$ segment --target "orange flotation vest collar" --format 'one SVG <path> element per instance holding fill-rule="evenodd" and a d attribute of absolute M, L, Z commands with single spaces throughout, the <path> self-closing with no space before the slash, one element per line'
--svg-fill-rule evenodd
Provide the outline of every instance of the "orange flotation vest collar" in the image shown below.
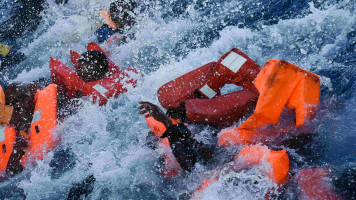
<path fill-rule="evenodd" d="M 138 71 L 132 68 L 128 68 L 124 70 L 120 70 L 120 68 L 116 65 L 108 58 L 109 64 L 109 77 L 99 80 L 91 82 L 86 82 L 79 77 L 73 70 L 58 60 L 51 58 L 50 63 L 51 72 L 53 83 L 57 84 L 60 92 L 65 92 L 69 98 L 74 98 L 77 92 L 81 92 L 85 96 L 92 96 L 94 102 L 98 102 L 100 106 L 107 103 L 108 99 L 112 97 L 117 97 L 121 94 L 127 91 L 127 87 L 135 87 L 139 78 L 142 77 L 138 73 Z M 80 54 L 74 51 L 71 51 L 71 60 L 75 68 L 76 68 Z M 107 56 L 107 53 L 100 48 L 96 43 L 89 43 L 87 49 L 88 51 L 92 50 L 96 50 L 104 52 Z"/>
<path fill-rule="evenodd" d="M 22 133 L 28 140 L 29 144 L 25 154 L 21 161 L 24 167 L 28 164 L 32 163 L 37 159 L 43 159 L 44 155 L 53 147 L 54 143 L 54 139 L 52 133 L 57 124 L 57 88 L 55 84 L 51 84 L 38 92 L 35 96 L 35 109 L 31 125 L 30 134 Z M 4 137 L 0 139 L 4 139 L 0 143 L 0 172 L 6 169 L 8 162 L 13 151 L 13 147 L 15 142 L 16 136 L 16 130 L 8 125 L 5 129 L 4 133 Z"/>

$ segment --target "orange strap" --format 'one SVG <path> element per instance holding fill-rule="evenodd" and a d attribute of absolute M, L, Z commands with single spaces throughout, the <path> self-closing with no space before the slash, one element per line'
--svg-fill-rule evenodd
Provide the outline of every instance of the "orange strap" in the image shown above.
<path fill-rule="evenodd" d="M 24 137 L 25 137 L 26 140 L 29 140 L 30 138 L 29 134 L 23 131 L 20 131 L 20 134 Z"/>

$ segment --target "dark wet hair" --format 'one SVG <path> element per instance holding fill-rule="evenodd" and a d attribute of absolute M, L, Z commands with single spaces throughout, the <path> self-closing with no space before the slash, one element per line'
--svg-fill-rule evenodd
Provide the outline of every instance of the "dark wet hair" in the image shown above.
<path fill-rule="evenodd" d="M 76 70 L 79 77 L 85 81 L 88 82 L 99 80 L 105 78 L 107 73 L 109 69 L 109 64 L 108 60 L 106 56 L 103 52 L 96 50 L 92 50 L 84 53 L 83 53 L 78 61 L 77 69 Z"/>
<path fill-rule="evenodd" d="M 5 95 L 6 100 L 6 104 L 12 106 L 18 103 L 31 96 L 31 94 L 29 90 L 27 85 L 23 83 L 12 83 L 7 87 Z"/>
<path fill-rule="evenodd" d="M 135 9 L 137 5 L 135 1 L 136 0 L 119 0 L 110 4 L 110 13 L 111 17 L 114 22 L 118 27 L 120 29 L 128 28 L 132 26 L 135 22 L 135 17 L 133 16 L 134 12 L 134 8 Z"/>

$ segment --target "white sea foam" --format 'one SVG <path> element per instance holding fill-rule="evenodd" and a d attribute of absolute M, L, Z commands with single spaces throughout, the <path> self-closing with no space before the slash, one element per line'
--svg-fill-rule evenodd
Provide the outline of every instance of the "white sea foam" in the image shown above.
<path fill-rule="evenodd" d="M 329 63 L 329 57 L 347 40 L 346 35 L 356 25 L 355 12 L 350 11 L 332 6 L 324 10 L 315 9 L 311 4 L 311 13 L 302 18 L 283 20 L 274 25 L 264 26 L 261 30 L 244 28 L 233 26 L 226 27 L 219 32 L 220 37 L 206 47 L 191 49 L 187 47 L 182 55 L 175 55 L 175 48 L 183 39 L 199 29 L 203 29 L 206 22 L 223 19 L 228 15 L 229 9 L 244 9 L 234 6 L 230 3 L 221 4 L 228 10 L 220 16 L 211 16 L 209 20 L 191 7 L 187 11 L 191 14 L 186 18 L 179 18 L 167 21 L 161 17 L 159 7 L 155 7 L 143 14 L 134 28 L 136 32 L 136 38 L 121 46 L 109 49 L 112 53 L 111 57 L 120 67 L 136 67 L 146 72 L 143 82 L 137 87 L 116 99 L 110 100 L 107 105 L 102 107 L 86 102 L 79 111 L 62 122 L 56 130 L 61 136 L 60 148 L 70 148 L 75 156 L 76 165 L 57 179 L 51 179 L 50 174 L 52 170 L 48 163 L 53 158 L 53 153 L 48 154 L 44 161 L 39 161 L 37 167 L 30 169 L 30 176 L 19 183 L 19 187 L 25 191 L 28 199 L 64 199 L 73 183 L 82 181 L 87 175 L 94 174 L 97 180 L 90 198 L 97 199 L 104 197 L 108 199 L 160 199 L 163 195 L 173 198 L 186 189 L 193 190 L 188 178 L 174 181 L 168 184 L 153 167 L 158 153 L 144 146 L 146 136 L 149 129 L 143 117 L 138 114 L 138 101 L 145 100 L 158 103 L 156 92 L 163 84 L 208 62 L 215 61 L 224 53 L 236 46 L 262 66 L 268 59 L 284 59 L 305 69 L 336 68 L 343 64 Z M 49 56 L 57 58 L 69 65 L 69 48 L 83 53 L 87 43 L 94 39 L 92 27 L 96 26 L 96 17 L 88 18 L 94 16 L 103 8 L 108 8 L 109 2 L 99 0 L 91 1 L 70 1 L 66 6 L 59 6 L 49 0 L 42 27 L 48 27 L 45 33 L 38 36 L 22 51 L 29 57 L 19 67 L 26 68 L 14 81 L 30 82 L 41 77 L 49 77 Z M 235 173 L 229 178 L 224 178 L 213 184 L 203 195 L 204 199 L 263 199 L 265 194 L 273 184 L 256 170 Z M 332 86 L 326 77 L 323 84 L 332 91 Z M 260 179 L 260 184 L 253 184 L 254 179 Z M 148 14 L 154 10 L 154 16 Z M 233 181 L 237 177 L 239 184 Z"/>

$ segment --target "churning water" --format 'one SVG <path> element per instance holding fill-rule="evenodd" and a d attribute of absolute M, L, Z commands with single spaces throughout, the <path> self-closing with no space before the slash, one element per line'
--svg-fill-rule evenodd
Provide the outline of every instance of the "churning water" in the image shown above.
<path fill-rule="evenodd" d="M 179 76 L 208 62 L 215 61 L 224 53 L 236 46 L 262 66 L 268 59 L 283 59 L 320 75 L 322 79 L 321 103 L 318 116 L 314 122 L 318 150 L 312 152 L 315 156 L 311 162 L 296 151 L 290 150 L 300 166 L 326 166 L 330 168 L 341 169 L 356 163 L 356 100 L 355 96 L 356 68 L 356 3 L 352 0 L 299 0 L 295 1 L 283 0 L 233 0 L 229 1 L 197 0 L 190 1 L 180 0 L 146 0 L 140 2 L 137 10 L 137 22 L 130 31 L 135 33 L 135 38 L 120 46 L 103 44 L 102 46 L 111 52 L 111 57 L 121 68 L 134 67 L 146 75 L 137 87 L 102 107 L 83 100 L 83 107 L 75 114 L 60 122 L 55 133 L 61 140 L 59 146 L 47 155 L 43 161 L 38 161 L 36 167 L 27 169 L 20 175 L 13 179 L 0 184 L 0 196 L 10 199 L 66 199 L 70 188 L 90 175 L 94 175 L 96 179 L 92 193 L 87 196 L 88 199 L 176 199 L 180 194 L 193 191 L 199 183 L 199 173 L 207 168 L 199 165 L 196 171 L 188 176 L 170 182 L 164 179 L 157 171 L 155 165 L 158 153 L 145 146 L 145 139 L 149 129 L 143 117 L 138 114 L 138 101 L 146 100 L 158 103 L 156 92 L 163 84 Z M 96 40 L 94 34 L 100 10 L 109 7 L 111 1 L 93 0 L 71 0 L 66 4 L 56 4 L 54 0 L 45 1 L 28 1 L 39 5 L 38 23 L 16 38 L 4 38 L 18 45 L 19 52 L 23 54 L 24 60 L 18 64 L 2 70 L 2 75 L 8 78 L 7 82 L 16 81 L 30 82 L 41 78 L 49 79 L 49 57 L 60 59 L 70 66 L 69 48 L 83 53 L 87 43 Z M 204 199 L 263 199 L 265 192 L 274 185 L 252 170 L 230 175 L 215 183 L 204 194 Z M 1 0 L 0 23 L 19 14 L 19 7 L 22 1 Z M 195 134 L 200 138 L 209 138 L 209 128 L 200 128 Z M 291 189 L 288 194 L 284 198 L 296 198 Z M 225 181 L 238 176 L 239 180 Z M 254 184 L 254 179 L 258 179 L 260 184 Z"/>

